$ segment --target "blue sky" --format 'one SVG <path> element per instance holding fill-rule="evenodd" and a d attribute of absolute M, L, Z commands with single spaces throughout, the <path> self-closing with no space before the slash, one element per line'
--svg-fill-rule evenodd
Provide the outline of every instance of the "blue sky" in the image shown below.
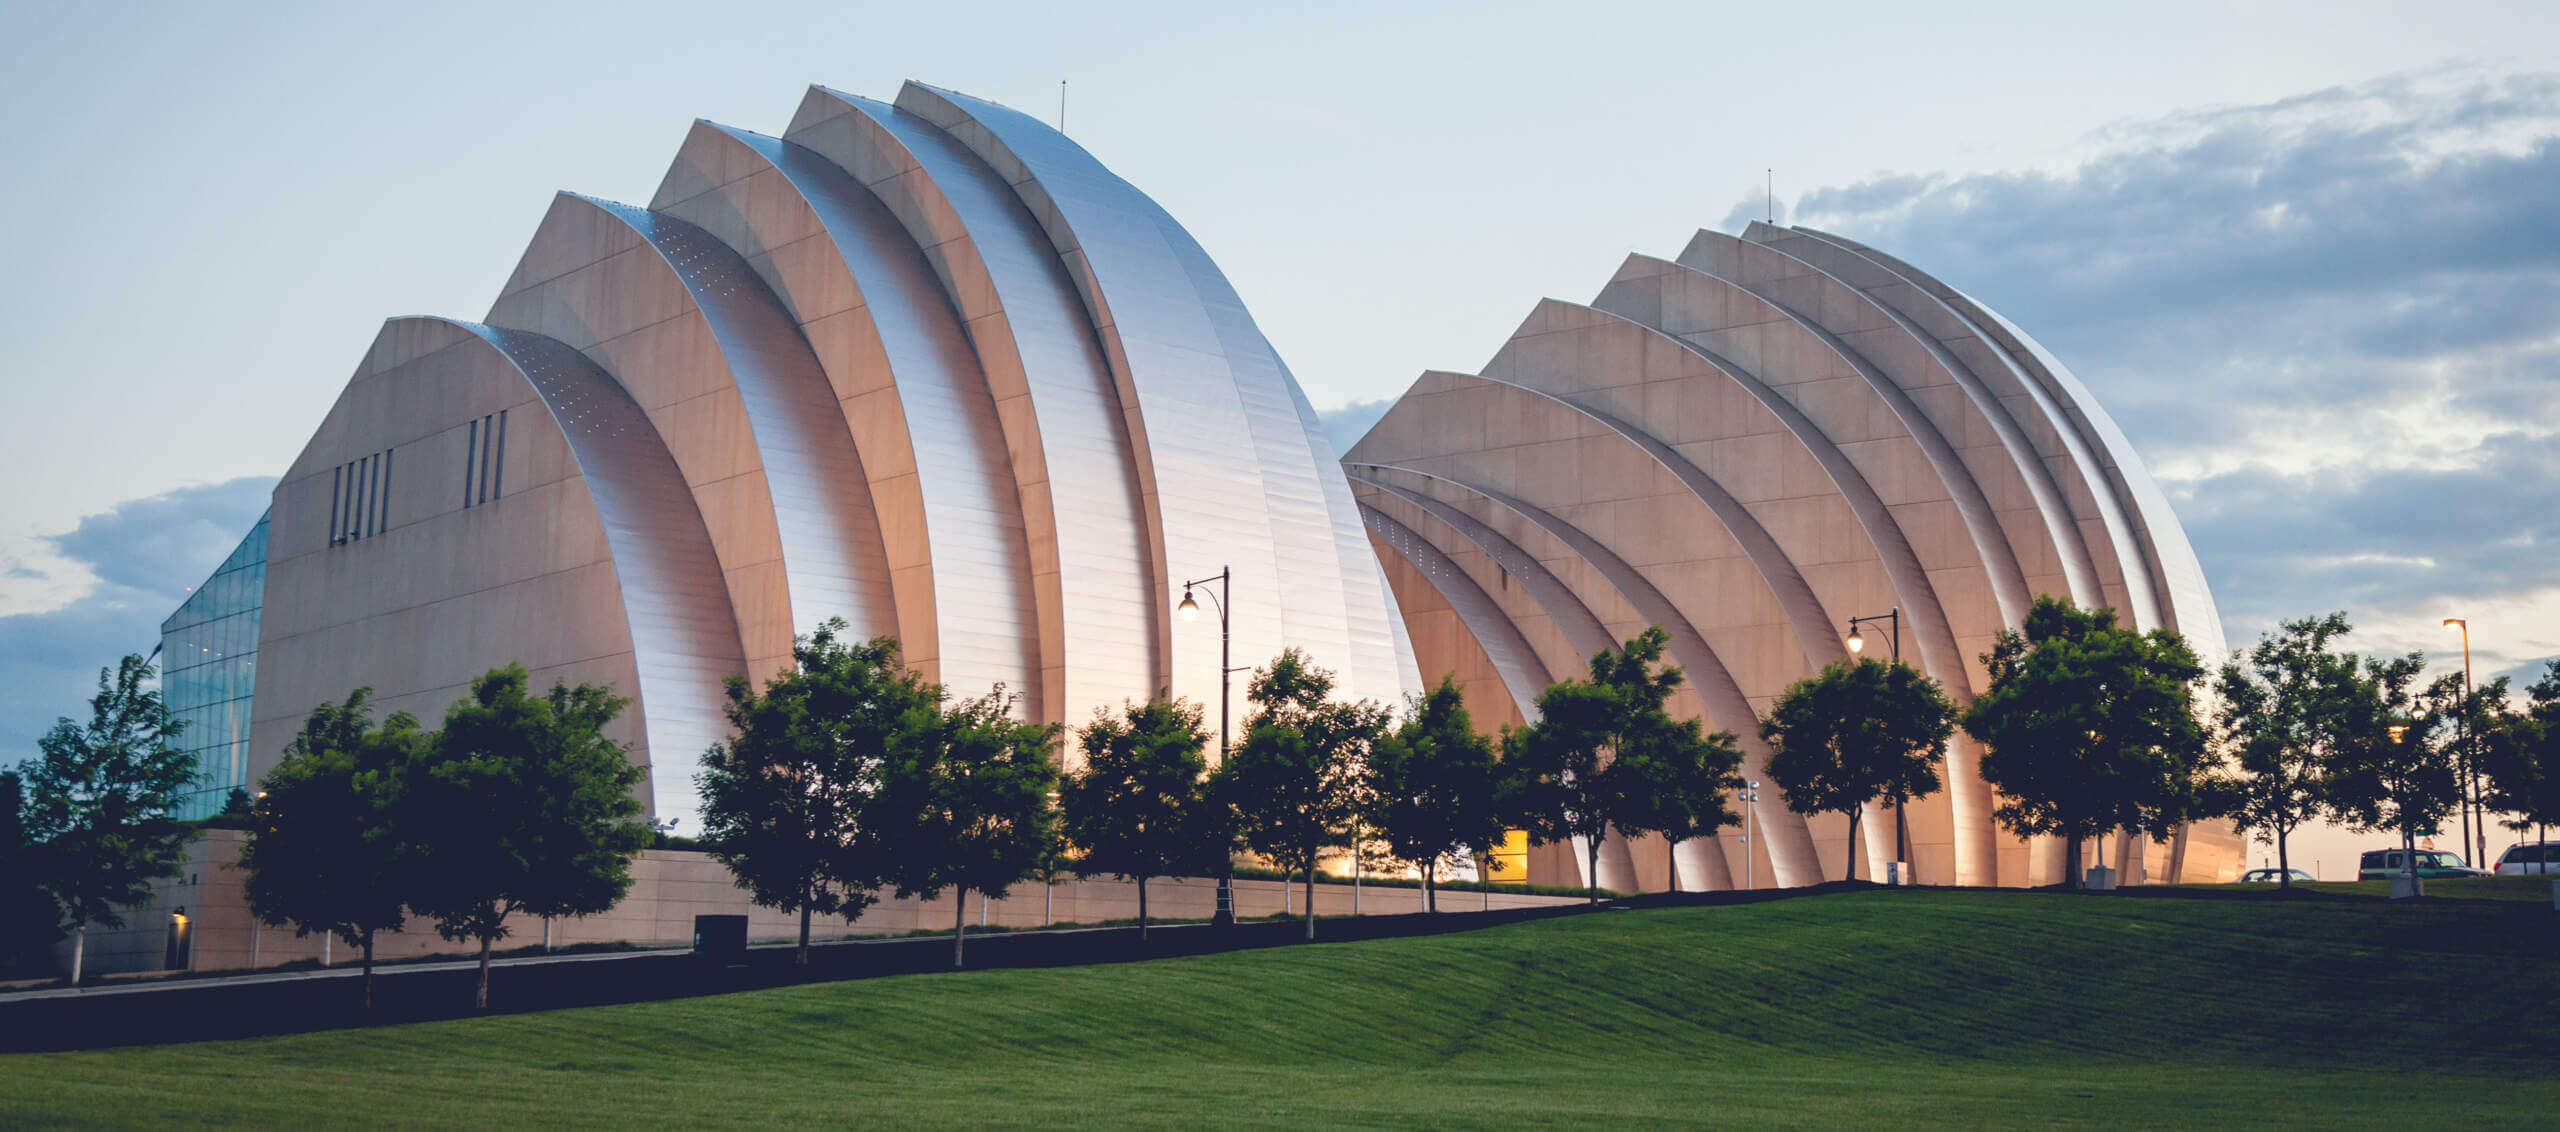
<path fill-rule="evenodd" d="M 2523 669 L 2560 648 L 2560 189 L 2560 5 L 2384 4 L 1927 5 L 1273 5 L 1233 14 L 1202 5 L 656 4 L 114 5 L 21 0 L 0 9 L 1 207 L 20 219 L 0 283 L 0 475 L 17 487 L 0 502 L 0 762 L 81 701 L 98 665 L 152 644 L 157 622 L 228 551 L 387 315 L 483 313 L 556 189 L 645 202 L 694 117 L 778 133 L 809 82 L 886 96 L 910 76 L 1053 116 L 1065 78 L 1068 132 L 1182 219 L 1228 272 L 1315 402 L 1348 434 L 1423 369 L 1479 365 L 1541 295 L 1587 300 L 1628 251 L 1674 254 L 1696 227 L 1734 228 L 1758 211 L 1770 167 L 1781 213 L 1890 249 L 1999 308 L 2070 362 L 2140 446 L 2183 514 L 2238 643 L 2282 617 L 2346 608 L 2366 649 L 2447 651 L 2441 616 L 2471 616 L 2483 672 Z"/>

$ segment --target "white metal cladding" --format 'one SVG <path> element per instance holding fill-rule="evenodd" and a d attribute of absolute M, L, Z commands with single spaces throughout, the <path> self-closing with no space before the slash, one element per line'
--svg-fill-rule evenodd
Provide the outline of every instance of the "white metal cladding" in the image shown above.
<path fill-rule="evenodd" d="M 896 632 L 896 620 L 878 521 L 861 464 L 822 368 L 796 326 L 769 288 L 736 251 L 691 223 L 629 205 L 590 199 L 590 203 L 637 233 L 679 278 L 710 329 L 736 390 L 762 467 L 783 551 L 791 624 L 800 631 L 833 617 L 843 617 L 857 638 Z"/>
<path fill-rule="evenodd" d="M 1337 465 L 1283 366 L 1222 273 L 1175 219 L 1065 136 L 1019 111 L 910 82 L 896 105 L 944 128 L 995 169 L 1023 200 L 1070 270 L 1118 383 L 1170 586 L 1234 566 L 1236 643 L 1243 656 L 1264 657 L 1294 645 L 1342 675 L 1345 694 L 1393 700 L 1418 691 L 1384 631 L 1387 597 L 1374 585 L 1347 594 L 1346 583 L 1375 576 L 1376 565 L 1355 514 L 1332 513 L 1350 502 Z M 1176 692 L 1200 695 L 1198 675 L 1214 670 L 1210 641 L 1202 634 L 1171 641 Z M 1260 493 L 1268 503 L 1261 509 L 1232 507 L 1238 493 Z M 1350 618 L 1355 603 L 1370 621 L 1356 634 Z"/>
<path fill-rule="evenodd" d="M 907 660 L 962 695 L 980 695 L 999 683 L 1023 696 L 1022 711 L 1039 719 L 1040 640 L 1028 545 L 1001 424 L 974 349 L 922 252 L 881 202 L 836 165 L 804 147 L 746 130 L 698 122 L 652 207 L 687 217 L 739 247 L 785 301 L 826 368 L 872 488 L 898 605 L 898 632 Z"/>
<path fill-rule="evenodd" d="M 1890 595 L 1909 621 L 1922 665 L 1961 702 L 1981 673 L 1970 657 L 2021 616 L 2032 591 L 2082 602 L 2119 598 L 2137 626 L 2161 623 L 2155 608 L 2210 656 L 2224 647 L 2209 595 L 2164 500 L 2075 378 L 2030 338 L 1954 290 L 1849 240 L 1754 225 L 1747 242 L 1702 233 L 1677 264 L 1633 256 L 1595 305 L 1694 356 L 1687 365 L 1567 304 L 1544 302 L 1481 376 L 1427 372 L 1345 458 L 1376 517 L 1452 557 L 1486 547 L 1470 530 L 1392 508 L 1463 491 L 1524 512 L 1569 553 L 1545 564 L 1565 578 L 1601 579 L 1675 634 L 1674 656 L 1706 682 L 1766 696 L 1773 675 L 1836 653 L 1837 595 L 1866 604 Z M 2024 884 L 2056 880 L 2061 853 L 2045 839 L 2026 844 L 1995 832 L 1970 742 L 1949 751 L 1950 796 L 1913 806 L 1915 844 L 1927 806 L 1953 821 L 1952 857 L 1920 861 L 1923 881 Z M 2238 865 L 2238 839 L 2226 826 L 2192 826 L 2153 859 L 2177 880 L 2218 880 Z M 1636 467 L 1592 444 L 1613 432 L 1682 484 L 1714 520 L 1675 523 Z M 1809 839 L 1768 838 L 1777 884 L 1803 883 L 1817 867 Z M 1504 390 L 1531 386 L 1601 426 L 1577 425 Z M 1882 566 L 1889 591 L 1862 590 L 1840 571 Z M 1731 569 L 1737 552 L 1751 561 L 1765 587 L 1736 587 Z M 1846 509 L 1803 511 L 1799 502 L 1835 494 Z M 1418 584 L 1478 582 L 1421 569 Z M 1774 595 L 1790 632 L 1770 624 Z M 1769 446 L 1782 435 L 1802 456 Z M 1706 633 L 1714 648 L 1681 640 Z"/>
<path fill-rule="evenodd" d="M 1043 717 L 1080 724 L 1096 709 L 1150 696 L 1166 683 L 1158 624 L 1171 616 L 1118 391 L 1067 268 L 1022 202 L 983 160 L 926 119 L 885 104 L 815 87 L 784 135 L 836 163 L 879 197 L 925 253 L 973 340 L 1004 427 L 1031 548 L 1043 646 Z"/>
<path fill-rule="evenodd" d="M 690 816 L 694 756 L 722 733 L 719 679 L 741 669 L 760 679 L 790 664 L 790 636 L 839 615 L 859 634 L 892 633 L 960 695 L 1007 684 L 1031 718 L 1080 724 L 1096 710 L 1173 689 L 1207 701 L 1218 687 L 1215 625 L 1169 626 L 1179 581 L 1234 567 L 1237 662 L 1256 665 L 1292 643 L 1343 674 L 1346 694 L 1390 700 L 1421 689 L 1408 637 L 1344 476 L 1311 407 L 1214 264 L 1173 218 L 1052 130 L 990 104 L 911 85 L 899 106 L 810 88 L 783 138 L 697 122 L 648 209 L 561 193 L 475 336 L 512 360 L 564 421 L 612 537 L 637 653 L 639 726 L 653 763 L 652 800 L 661 817 Z M 530 526 L 511 539 L 559 537 Z"/>
<path fill-rule="evenodd" d="M 746 668 L 727 587 L 692 492 L 643 410 L 618 383 L 577 350 L 543 335 L 433 318 L 468 331 L 483 341 L 525 378 L 551 413 L 576 461 L 607 541 L 640 687 L 625 690 L 642 722 L 639 754 L 647 761 L 652 815 L 660 821 L 678 818 L 680 830 L 700 828 L 693 778 L 700 753 L 726 736 L 724 680 Z"/>

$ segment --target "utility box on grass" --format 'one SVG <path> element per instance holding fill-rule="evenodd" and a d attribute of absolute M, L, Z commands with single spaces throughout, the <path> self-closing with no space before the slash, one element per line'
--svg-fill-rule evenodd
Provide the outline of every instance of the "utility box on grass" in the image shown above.
<path fill-rule="evenodd" d="M 722 914 L 696 915 L 692 949 L 696 956 L 722 963 L 739 963 L 745 960 L 747 940 L 748 917 L 744 915 Z"/>

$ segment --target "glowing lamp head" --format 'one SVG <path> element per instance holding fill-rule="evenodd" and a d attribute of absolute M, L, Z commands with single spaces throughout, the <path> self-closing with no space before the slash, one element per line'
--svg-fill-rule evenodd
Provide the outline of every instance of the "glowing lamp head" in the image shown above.
<path fill-rule="evenodd" d="M 2396 743 L 2401 742 L 2408 730 L 2407 725 L 2391 725 L 2388 729 L 2391 740 Z"/>
<path fill-rule="evenodd" d="M 1199 606 L 1191 590 L 1187 586 L 1183 597 L 1177 608 L 1177 615 L 1186 622 L 1196 620 L 1199 613 Z"/>
<path fill-rule="evenodd" d="M 1861 654 L 1865 641 L 1860 629 L 1853 626 L 1846 640 L 1846 644 L 1852 654 Z"/>

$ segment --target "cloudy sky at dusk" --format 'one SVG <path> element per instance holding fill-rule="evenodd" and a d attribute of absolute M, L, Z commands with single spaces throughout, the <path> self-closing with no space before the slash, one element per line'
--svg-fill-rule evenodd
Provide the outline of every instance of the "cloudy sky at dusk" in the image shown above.
<path fill-rule="evenodd" d="M 778 133 L 809 82 L 887 98 L 910 76 L 1053 116 L 1066 78 L 1068 132 L 1180 218 L 1218 260 L 1345 441 L 1424 368 L 1480 364 L 1541 295 L 1588 300 L 1629 250 L 1673 255 L 1699 226 L 1734 231 L 1763 210 L 1763 171 L 1774 167 L 1778 213 L 1889 250 L 1999 309 L 2070 363 L 2125 429 L 2180 509 L 2237 644 L 2284 617 L 2345 608 L 2365 650 L 2448 652 L 2443 616 L 2471 617 L 2481 673 L 2526 672 L 2560 653 L 2560 5 L 2158 5 L 2112 13 L 2038 3 L 1950 20 L 1900 4 L 1806 7 L 1298 6 L 1212 20 L 1196 5 L 983 6 L 961 26 L 943 5 L 731 5 L 710 25 L 698 5 L 429 5 L 367 15 L 340 5 L 126 9 L 36 1 L 0 9 L 0 141 L 12 158 L 0 204 L 21 220 L 0 292 L 0 472 L 16 489 L 0 497 L 0 762 L 11 761 L 123 650 L 149 651 L 160 619 L 230 550 L 386 315 L 483 313 L 557 188 L 644 203 L 694 117 Z"/>

